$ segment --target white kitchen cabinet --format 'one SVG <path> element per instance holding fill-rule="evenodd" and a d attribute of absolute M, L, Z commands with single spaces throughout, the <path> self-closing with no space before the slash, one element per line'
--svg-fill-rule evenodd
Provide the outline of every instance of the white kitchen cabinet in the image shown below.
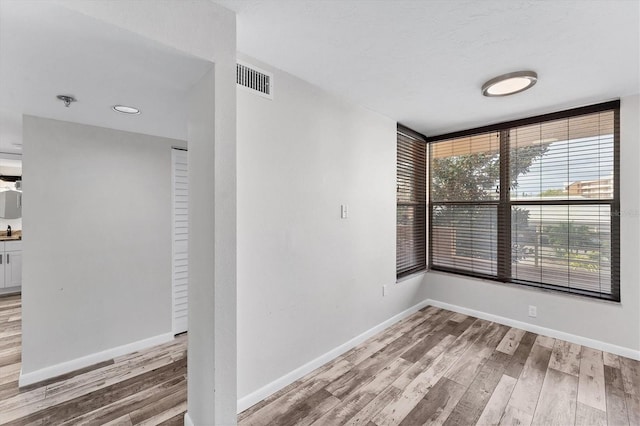
<path fill-rule="evenodd" d="M 22 283 L 22 252 L 18 251 L 10 252 L 8 251 L 4 253 L 6 258 L 5 273 L 5 287 L 20 287 Z"/>
<path fill-rule="evenodd" d="M 20 287 L 22 282 L 22 241 L 7 241 L 5 242 L 0 242 L 0 288 L 11 288 Z"/>
<path fill-rule="evenodd" d="M 13 190 L 9 190 L 0 192 L 0 217 L 7 219 L 16 219 L 22 217 L 22 192 Z"/>

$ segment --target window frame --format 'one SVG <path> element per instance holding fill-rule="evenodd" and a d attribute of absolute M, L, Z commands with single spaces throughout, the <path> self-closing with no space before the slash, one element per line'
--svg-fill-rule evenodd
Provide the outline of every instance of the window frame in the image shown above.
<path fill-rule="evenodd" d="M 506 185 L 507 190 L 500 190 L 499 200 L 459 202 L 460 204 L 483 205 L 497 205 L 497 275 L 491 275 L 433 265 L 433 204 L 456 204 L 456 202 L 433 202 L 432 197 L 432 175 L 430 154 L 428 160 L 428 226 L 427 250 L 429 270 L 446 272 L 506 283 L 546 289 L 571 294 L 576 294 L 593 298 L 621 302 L 620 287 L 620 99 L 608 102 L 515 120 L 425 138 L 428 145 L 442 141 L 466 137 L 491 132 L 499 132 L 500 136 L 499 148 L 500 158 L 500 185 Z M 589 200 L 538 200 L 524 201 L 510 198 L 510 152 L 509 129 L 606 111 L 612 111 L 614 115 L 613 166 L 614 190 L 612 199 L 607 201 L 601 199 Z M 586 205 L 588 204 L 599 205 L 610 204 L 611 248 L 611 294 L 602 293 L 539 282 L 534 282 L 512 278 L 511 227 L 511 210 L 513 206 L 524 205 Z"/>
<path fill-rule="evenodd" d="M 414 248 L 414 252 L 419 253 L 421 249 L 424 254 L 424 263 L 417 263 L 411 268 L 399 272 L 398 254 L 399 238 L 399 224 L 397 219 L 400 206 L 414 205 L 416 203 L 405 203 L 398 200 L 398 192 L 396 188 L 396 282 L 401 281 L 412 275 L 426 272 L 428 269 L 428 242 L 427 238 L 428 232 L 428 216 L 429 202 L 428 198 L 429 176 L 427 168 L 429 163 L 427 137 L 397 122 L 396 139 L 396 168 L 399 154 L 398 146 L 399 138 L 401 134 L 405 137 L 414 140 L 419 143 L 423 144 L 424 154 L 424 164 L 416 166 L 418 170 L 422 169 L 426 171 L 424 178 L 425 184 L 424 205 L 423 204 L 425 221 L 424 228 L 425 233 L 420 241 L 420 247 Z M 396 187 L 398 184 L 398 169 L 396 169 Z"/>

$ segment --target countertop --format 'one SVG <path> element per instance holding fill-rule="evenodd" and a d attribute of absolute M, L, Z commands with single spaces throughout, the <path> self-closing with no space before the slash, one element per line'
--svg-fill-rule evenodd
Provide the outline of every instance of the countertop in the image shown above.
<path fill-rule="evenodd" d="M 7 232 L 5 231 L 0 231 L 0 241 L 10 241 L 21 240 L 22 238 L 22 231 L 20 230 L 15 230 L 17 231 L 13 231 L 11 236 L 6 236 Z"/>

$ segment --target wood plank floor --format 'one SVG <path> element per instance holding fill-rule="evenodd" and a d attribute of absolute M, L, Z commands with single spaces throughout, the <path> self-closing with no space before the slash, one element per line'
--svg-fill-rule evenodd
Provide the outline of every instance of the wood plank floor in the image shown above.
<path fill-rule="evenodd" d="M 456 425 L 490 424 L 607 425 L 640 425 L 640 362 L 562 341 L 428 306 L 240 414 L 239 425 L 362 425 L 366 426 L 439 424 Z M 20 425 L 111 424 L 180 425 L 186 408 L 186 336 L 165 345 L 124 356 L 60 378 L 19 390 L 17 384 L 20 367 L 21 335 L 20 296 L 0 297 L 0 424 Z"/>
<path fill-rule="evenodd" d="M 21 354 L 21 299 L 17 296 L 0 297 L 0 425 L 52 425 L 85 424 L 102 425 L 106 424 L 129 425 L 182 425 L 186 404 L 186 336 L 180 336 L 168 344 L 124 356 L 45 382 L 18 390 Z"/>
<path fill-rule="evenodd" d="M 442 424 L 447 425 L 631 425 L 640 426 L 640 362 L 567 342 L 432 307 L 428 307 L 398 323 L 336 359 L 238 415 L 240 426 L 279 425 L 357 425 L 370 426 Z"/>

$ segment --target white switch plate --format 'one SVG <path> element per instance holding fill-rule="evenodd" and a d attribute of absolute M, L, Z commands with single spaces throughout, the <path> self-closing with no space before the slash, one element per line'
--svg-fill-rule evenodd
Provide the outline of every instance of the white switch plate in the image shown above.
<path fill-rule="evenodd" d="M 528 312 L 528 316 L 533 318 L 537 317 L 537 307 L 532 305 L 529 305 Z"/>
<path fill-rule="evenodd" d="M 385 296 L 386 296 L 388 289 L 387 290 L 387 285 L 383 285 L 382 288 L 382 295 Z"/>
<path fill-rule="evenodd" d="M 343 219 L 347 219 L 348 217 L 348 206 L 344 204 L 342 204 L 341 207 L 341 218 Z"/>

